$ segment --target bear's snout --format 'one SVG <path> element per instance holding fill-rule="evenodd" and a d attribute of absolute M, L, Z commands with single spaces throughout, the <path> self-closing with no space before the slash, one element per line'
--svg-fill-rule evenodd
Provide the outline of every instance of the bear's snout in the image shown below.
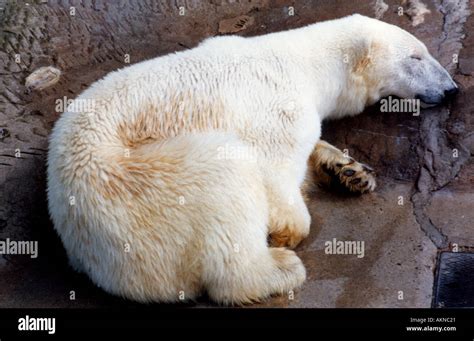
<path fill-rule="evenodd" d="M 459 92 L 459 88 L 455 85 L 453 86 L 448 88 L 448 89 L 440 91 L 441 92 L 430 90 L 426 91 L 426 93 L 422 94 L 416 94 L 415 98 L 428 105 L 438 105 L 443 103 L 451 99 Z"/>
<path fill-rule="evenodd" d="M 454 97 L 459 91 L 459 89 L 457 85 L 455 85 L 455 86 L 448 89 L 444 91 L 444 97 L 448 99 Z"/>

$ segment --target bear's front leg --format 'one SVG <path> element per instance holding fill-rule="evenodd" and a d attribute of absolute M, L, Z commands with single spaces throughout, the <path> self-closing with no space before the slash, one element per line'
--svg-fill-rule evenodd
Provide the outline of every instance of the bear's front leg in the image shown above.
<path fill-rule="evenodd" d="M 279 182 L 276 181 L 271 184 L 268 191 L 269 197 L 269 206 L 270 210 L 269 229 L 270 245 L 274 247 L 287 247 L 293 249 L 309 234 L 311 218 L 306 205 L 301 194 L 300 188 L 295 183 L 293 187 L 283 180 Z"/>
<path fill-rule="evenodd" d="M 373 169 L 366 165 L 358 162 L 345 154 L 337 148 L 324 141 L 320 140 L 315 147 L 309 159 L 308 168 L 312 175 L 316 178 L 315 181 L 321 183 L 329 185 L 335 182 L 350 190 L 348 191 L 362 193 L 372 191 L 376 188 L 376 183 Z"/>

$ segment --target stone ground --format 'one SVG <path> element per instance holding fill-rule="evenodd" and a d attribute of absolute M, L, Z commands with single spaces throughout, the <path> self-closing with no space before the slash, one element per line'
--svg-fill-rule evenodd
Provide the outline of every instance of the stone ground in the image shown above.
<path fill-rule="evenodd" d="M 377 170 L 379 186 L 374 193 L 356 198 L 319 189 L 312 197 L 309 204 L 313 219 L 311 234 L 297 250 L 308 270 L 308 282 L 292 297 L 276 297 L 255 307 L 430 307 L 432 299 L 434 273 L 439 252 L 459 245 L 459 250 L 474 251 L 474 233 L 472 226 L 474 215 L 474 162 L 471 156 L 474 151 L 474 17 L 468 14 L 474 6 L 474 0 L 423 0 L 430 12 L 424 15 L 422 23 L 408 10 L 411 2 L 394 0 L 376 1 L 282 1 L 251 0 L 175 1 L 76 1 L 72 0 L 26 1 L 0 0 L 0 210 L 0 239 L 39 240 L 39 256 L 36 260 L 23 256 L 0 256 L 0 307 L 117 307 L 135 305 L 106 294 L 96 288 L 83 276 L 76 274 L 68 268 L 65 253 L 48 218 L 45 191 L 45 164 L 48 132 L 59 115 L 55 110 L 55 99 L 64 97 L 73 98 L 95 80 L 124 64 L 124 55 L 129 54 L 132 63 L 174 51 L 190 48 L 206 37 L 233 32 L 247 36 L 293 28 L 354 13 L 376 16 L 407 29 L 425 42 L 432 53 L 454 76 L 461 88 L 459 96 L 449 105 L 422 111 L 418 117 L 405 113 L 381 113 L 376 105 L 359 116 L 325 124 L 323 137 Z M 54 86 L 41 92 L 27 92 L 24 86 L 25 77 L 38 67 L 54 64 L 63 71 L 62 79 Z M 333 239 L 365 241 L 365 255 L 362 259 L 352 255 L 326 255 L 324 243 Z M 205 297 L 188 306 L 210 306 Z M 185 15 L 180 16 L 178 6 L 185 6 Z M 70 16 L 70 6 L 76 7 L 76 16 Z M 70 300 L 70 290 L 75 291 L 76 300 Z M 400 17 L 397 12 L 400 6 L 406 11 Z M 21 58 L 18 64 L 14 59 L 18 53 Z M 453 55 L 457 55 L 458 62 L 453 62 Z M 14 157 L 19 149 L 21 158 Z"/>

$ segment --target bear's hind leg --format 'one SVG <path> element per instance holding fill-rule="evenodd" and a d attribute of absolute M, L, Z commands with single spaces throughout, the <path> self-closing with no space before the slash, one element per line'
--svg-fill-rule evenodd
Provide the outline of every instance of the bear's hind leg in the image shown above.
<path fill-rule="evenodd" d="M 283 248 L 268 248 L 265 241 L 261 240 L 256 246 L 254 241 L 249 243 L 257 247 L 249 253 L 243 252 L 234 254 L 235 259 L 226 263 L 225 271 L 219 277 L 213 276 L 207 284 L 207 291 L 210 298 L 215 301 L 227 305 L 239 305 L 259 302 L 268 297 L 275 295 L 287 295 L 291 294 L 293 290 L 301 286 L 306 277 L 306 271 L 302 262 L 294 251 Z"/>

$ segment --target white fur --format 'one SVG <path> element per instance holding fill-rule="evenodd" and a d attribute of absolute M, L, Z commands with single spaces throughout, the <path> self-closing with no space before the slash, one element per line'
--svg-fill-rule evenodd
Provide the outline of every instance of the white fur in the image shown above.
<path fill-rule="evenodd" d="M 78 98 L 96 101 L 91 112 L 65 112 L 57 122 L 51 136 L 48 166 L 48 193 L 50 213 L 73 266 L 89 275 L 96 284 L 111 293 L 139 301 L 175 301 L 194 298 L 206 290 L 217 303 L 238 304 L 258 300 L 273 294 L 283 294 L 301 285 L 305 278 L 305 268 L 294 252 L 283 248 L 268 248 L 267 237 L 270 232 L 280 233 L 286 228 L 301 239 L 309 233 L 310 217 L 300 192 L 308 158 L 320 135 L 321 122 L 324 118 L 355 114 L 387 93 L 398 90 L 401 84 L 391 84 L 378 69 L 364 67 L 355 71 L 356 65 L 370 54 L 373 39 L 382 33 L 426 54 L 426 48 L 409 34 L 393 26 L 357 15 L 293 30 L 251 38 L 219 37 L 207 40 L 196 48 L 146 61 L 112 73 L 94 84 Z M 371 59 L 380 59 L 380 46 L 390 55 L 393 48 L 381 41 Z M 244 157 L 239 152 L 249 150 L 256 153 L 256 159 Z M 395 65 L 387 64 L 382 68 L 394 73 Z M 223 150 L 237 151 L 238 158 L 228 153 L 220 155 Z"/>

